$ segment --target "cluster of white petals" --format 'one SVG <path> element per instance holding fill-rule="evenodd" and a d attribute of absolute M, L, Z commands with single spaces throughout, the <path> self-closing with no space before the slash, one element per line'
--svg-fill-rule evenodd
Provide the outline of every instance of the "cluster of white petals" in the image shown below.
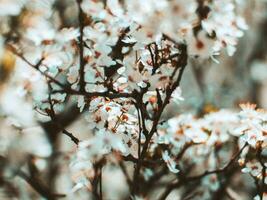
<path fill-rule="evenodd" d="M 197 59 L 206 61 L 210 59 L 218 63 L 219 57 L 225 50 L 230 57 L 234 55 L 239 40 L 248 26 L 237 10 L 242 2 L 235 0 L 103 0 L 78 0 L 60 4 L 55 0 L 0 0 L 0 65 L 14 71 L 5 89 L 1 90 L 0 103 L 0 115 L 10 120 L 13 128 L 24 136 L 20 138 L 22 145 L 14 146 L 17 140 L 0 138 L 1 155 L 8 155 L 8 148 L 12 150 L 21 148 L 32 157 L 39 171 L 43 170 L 46 162 L 52 170 L 54 161 L 57 155 L 56 146 L 59 142 L 57 134 L 62 132 L 77 145 L 68 153 L 69 171 L 74 178 L 70 196 L 86 188 L 90 194 L 97 193 L 98 176 L 105 168 L 105 164 L 120 166 L 129 184 L 128 171 L 133 174 L 133 181 L 147 183 L 156 173 L 156 167 L 160 166 L 172 175 L 187 181 L 197 179 L 194 175 L 203 169 L 204 176 L 200 175 L 199 183 L 202 190 L 199 198 L 210 199 L 210 191 L 217 191 L 222 183 L 219 174 L 238 159 L 243 172 L 251 175 L 255 180 L 267 183 L 264 170 L 267 166 L 261 159 L 262 154 L 266 154 L 267 140 L 267 111 L 256 109 L 255 104 L 241 104 L 241 112 L 223 109 L 198 116 L 186 113 L 178 115 L 175 109 L 171 118 L 165 111 L 167 105 L 179 107 L 187 99 L 183 96 L 181 81 L 184 70 L 190 59 Z M 89 133 L 82 139 L 78 139 L 79 133 L 72 134 L 66 130 L 80 115 Z M 234 159 L 231 151 L 218 152 L 233 144 L 240 152 Z M 27 128 L 35 126 L 43 129 L 38 136 L 26 133 L 37 130 Z M 132 171 L 124 168 L 123 161 L 130 161 L 135 165 Z M 139 186 L 129 186 L 130 192 L 137 191 Z M 138 195 L 133 193 L 133 199 L 142 199 Z M 227 167 L 217 170 L 224 163 Z M 186 169 L 190 168 L 190 174 L 185 174 Z M 26 140 L 35 146 L 27 145 Z M 255 151 L 257 156 L 250 157 Z M 70 7 L 64 9 L 65 4 Z"/>

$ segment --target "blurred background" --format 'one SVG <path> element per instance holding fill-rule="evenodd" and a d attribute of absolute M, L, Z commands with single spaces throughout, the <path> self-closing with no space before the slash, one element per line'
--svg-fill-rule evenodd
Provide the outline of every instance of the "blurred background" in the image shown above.
<path fill-rule="evenodd" d="M 261 108 L 267 108 L 267 1 L 261 0 L 246 0 L 239 9 L 242 14 L 246 19 L 249 28 L 239 42 L 236 53 L 229 58 L 224 51 L 218 59 L 220 63 L 218 64 L 210 60 L 202 60 L 197 58 L 191 57 L 181 84 L 183 96 L 186 100 L 177 105 L 168 106 L 164 115 L 173 116 L 179 113 L 190 112 L 200 116 L 211 111 L 223 108 L 232 109 L 238 109 L 238 104 L 242 102 L 248 102 L 255 103 Z M 34 126 L 27 129 L 21 129 L 14 120 L 6 116 L 2 111 L 8 102 L 12 107 L 17 109 L 16 114 L 23 118 L 28 118 L 24 114 L 24 110 L 32 110 L 31 107 L 18 99 L 10 98 L 5 95 L 4 91 L 8 89 L 15 90 L 10 81 L 14 75 L 15 59 L 5 48 L 1 40 L 0 51 L 1 51 L 0 66 L 0 199 L 16 199 L 17 193 L 24 194 L 18 199 L 38 199 L 38 194 L 26 183 L 27 177 L 23 179 L 16 177 L 14 182 L 13 170 L 22 167 L 33 167 L 32 172 L 38 174 L 40 179 L 48 173 L 40 175 L 39 171 L 49 171 L 48 168 L 57 168 L 56 174 L 49 174 L 50 178 L 46 184 L 49 187 L 53 187 L 54 192 L 67 193 L 72 189 L 72 179 L 77 179 L 77 177 L 69 177 L 71 173 L 69 167 L 71 156 L 76 147 L 64 134 L 60 135 L 57 141 L 57 152 L 52 151 L 54 146 L 49 145 L 49 138 L 40 127 L 38 123 L 33 122 Z M 104 186 L 107 192 L 114 196 L 114 199 L 119 199 L 116 195 L 123 196 L 127 188 L 123 178 L 112 179 L 110 173 L 117 176 L 123 176 L 120 171 L 111 166 L 107 166 L 103 176 L 108 180 Z M 65 20 L 68 25 L 76 24 L 74 13 L 76 7 L 73 1 L 69 0 L 59 1 L 55 5 L 60 12 L 61 18 Z M 83 118 L 77 117 L 77 120 L 68 126 L 69 131 L 75 133 L 79 133 L 79 139 L 88 138 L 89 130 Z M 75 194 L 70 194 L 70 198 L 86 199 L 89 198 L 86 193 L 79 193 Z M 9 163 L 12 170 L 8 171 L 1 171 L 4 167 L 6 157 L 10 158 Z M 11 28 L 16 25 L 16 19 L 10 21 Z M 0 30 L 5 30 L 4 24 L 0 24 Z M 113 185 L 112 190 L 109 190 L 109 185 Z M 241 199 L 248 199 L 251 197 L 244 197 Z M 53 154 L 52 158 L 53 162 L 51 162 L 51 154 Z M 4 179 L 1 177 L 9 177 Z"/>
<path fill-rule="evenodd" d="M 202 61 L 198 59 L 190 58 L 190 65 L 187 69 L 186 74 L 182 83 L 183 93 L 187 101 L 179 107 L 186 107 L 198 112 L 204 109 L 221 108 L 236 108 L 240 102 L 248 102 L 255 103 L 262 108 L 267 108 L 267 25 L 267 14 L 266 1 L 259 1 L 244 1 L 244 8 L 239 8 L 242 12 L 249 26 L 249 30 L 245 31 L 245 35 L 239 41 L 236 53 L 230 57 L 225 55 L 225 52 L 219 59 L 220 63 L 218 64 L 211 61 Z"/>

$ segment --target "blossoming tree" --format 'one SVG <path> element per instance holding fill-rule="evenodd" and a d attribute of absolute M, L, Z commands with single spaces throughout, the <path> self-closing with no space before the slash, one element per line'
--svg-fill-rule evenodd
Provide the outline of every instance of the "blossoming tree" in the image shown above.
<path fill-rule="evenodd" d="M 1 128 L 1 154 L 0 183 L 6 195 L 20 199 L 33 199 L 41 197 L 48 199 L 182 199 L 242 199 L 238 192 L 256 200 L 266 200 L 267 112 L 256 108 L 255 104 L 240 104 L 241 111 L 222 109 L 200 112 L 196 116 L 176 110 L 187 99 L 183 97 L 181 86 L 184 73 L 192 60 L 220 63 L 221 55 L 233 56 L 238 42 L 248 27 L 243 17 L 246 1 L 228 0 L 97 0 L 0 0 L 1 35 L 0 40 L 1 76 L 1 116 L 6 128 Z M 245 190 L 241 182 L 251 176 L 253 192 Z M 68 142 L 68 149 L 62 152 L 62 135 Z M 174 109 L 171 116 L 167 110 L 171 105 Z M 74 130 L 70 130 L 73 123 L 80 123 Z"/>

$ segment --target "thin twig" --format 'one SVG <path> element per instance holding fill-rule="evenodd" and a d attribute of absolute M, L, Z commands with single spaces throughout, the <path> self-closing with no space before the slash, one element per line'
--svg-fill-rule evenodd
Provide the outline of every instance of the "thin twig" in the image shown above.
<path fill-rule="evenodd" d="M 85 84 L 86 86 L 85 79 L 85 74 L 84 69 L 85 71 L 85 65 L 86 63 L 84 59 L 84 46 L 83 42 L 84 28 L 84 20 L 83 13 L 81 5 L 82 1 L 81 0 L 77 0 L 78 9 L 79 13 L 78 12 L 79 28 L 80 33 L 79 40 L 79 49 L 80 67 L 79 72 L 80 76 L 79 83 L 80 87 L 80 91 L 85 91 Z"/>

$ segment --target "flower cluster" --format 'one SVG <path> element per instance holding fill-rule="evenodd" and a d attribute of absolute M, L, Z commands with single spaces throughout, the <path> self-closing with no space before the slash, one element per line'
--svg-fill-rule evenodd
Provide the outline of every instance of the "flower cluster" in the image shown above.
<path fill-rule="evenodd" d="M 181 115 L 177 117 L 169 119 L 166 123 L 161 126 L 151 141 L 150 157 L 154 157 L 156 152 L 155 149 L 162 149 L 166 145 L 170 146 L 169 150 L 162 151 L 162 159 L 171 172 L 176 173 L 182 173 L 188 165 L 199 167 L 201 166 L 207 170 L 213 170 L 217 168 L 216 159 L 223 163 L 226 163 L 230 155 L 226 154 L 216 155 L 216 151 L 222 148 L 226 148 L 227 144 L 231 144 L 238 139 L 237 144 L 242 151 L 238 154 L 240 166 L 244 166 L 242 172 L 250 174 L 258 180 L 262 180 L 266 181 L 265 172 L 262 174 L 263 167 L 266 171 L 266 163 L 262 166 L 260 161 L 250 160 L 250 155 L 253 151 L 261 149 L 266 149 L 267 142 L 266 131 L 266 112 L 262 110 L 255 110 L 255 104 L 241 104 L 242 111 L 238 113 L 226 110 L 222 110 L 208 114 L 200 118 L 196 118 L 191 115 Z M 205 185 L 213 191 L 219 188 L 219 180 L 215 174 L 203 180 L 203 186 Z M 129 155 L 124 152 L 125 142 L 121 137 L 120 144 L 116 144 L 113 149 L 109 148 L 109 153 L 115 153 L 119 150 L 124 155 Z M 95 138 L 89 139 L 90 143 L 95 144 L 87 149 L 91 153 L 85 153 L 88 156 L 96 150 L 90 149 L 95 147 L 100 151 L 104 150 L 106 155 L 105 149 L 100 145 L 96 145 L 103 140 L 98 137 L 98 143 L 94 142 Z M 86 162 L 91 162 L 96 159 L 92 157 L 87 157 Z M 83 153 L 84 143 L 82 143 L 78 154 Z M 119 141 L 116 135 L 112 140 L 111 144 Z M 78 156 L 76 162 L 80 163 L 85 162 Z M 104 155 L 98 152 L 96 155 Z M 246 147 L 243 150 L 242 146 Z M 204 194 L 209 196 L 207 193 Z"/>
<path fill-rule="evenodd" d="M 257 187 L 257 198 L 264 199 L 266 181 L 267 111 L 257 109 L 254 104 L 242 104 L 240 113 L 224 109 L 198 116 L 194 116 L 188 113 L 172 116 L 166 112 L 168 106 L 175 108 L 180 106 L 185 99 L 182 94 L 181 83 L 185 68 L 192 59 L 204 61 L 211 59 L 216 62 L 222 51 L 226 50 L 230 57 L 234 54 L 239 39 L 248 27 L 238 11 L 240 1 L 232 0 L 146 0 L 70 0 L 66 1 L 50 0 L 39 1 L 33 0 L 0 0 L 0 52 L 0 67 L 14 71 L 0 97 L 0 114 L 12 121 L 12 127 L 21 134 L 22 147 L 26 140 L 39 140 L 35 144 L 41 148 L 25 148 L 30 156 L 22 155 L 27 162 L 15 167 L 13 160 L 5 157 L 8 153 L 3 153 L 4 164 L 0 168 L 0 182 L 5 179 L 8 186 L 6 168 L 13 177 L 19 176 L 25 180 L 44 198 L 51 199 L 65 196 L 65 194 L 57 194 L 56 181 L 57 174 L 61 173 L 58 160 L 62 160 L 68 179 L 73 179 L 67 193 L 70 199 L 78 196 L 83 199 L 90 197 L 98 199 L 109 199 L 107 192 L 115 187 L 111 183 L 106 190 L 103 181 L 107 171 L 113 167 L 120 170 L 128 188 L 123 191 L 124 199 L 153 198 L 154 190 L 163 185 L 164 192 L 159 199 L 165 199 L 175 189 L 182 187 L 182 199 L 188 199 L 188 193 L 194 190 L 200 199 L 217 199 L 217 195 L 228 189 L 228 183 L 239 167 L 254 179 Z M 73 142 L 73 146 L 66 152 L 61 152 L 60 132 Z M 70 124 L 79 121 L 81 128 L 72 133 Z M 26 132 L 41 131 L 40 138 L 26 136 Z M 17 149 L 6 141 L 4 149 Z M 39 181 L 38 176 L 43 178 L 48 177 L 46 181 Z M 83 190 L 83 197 L 78 195 Z M 38 129 L 27 129 L 34 126 Z M 85 136 L 80 133 L 85 130 Z"/>

